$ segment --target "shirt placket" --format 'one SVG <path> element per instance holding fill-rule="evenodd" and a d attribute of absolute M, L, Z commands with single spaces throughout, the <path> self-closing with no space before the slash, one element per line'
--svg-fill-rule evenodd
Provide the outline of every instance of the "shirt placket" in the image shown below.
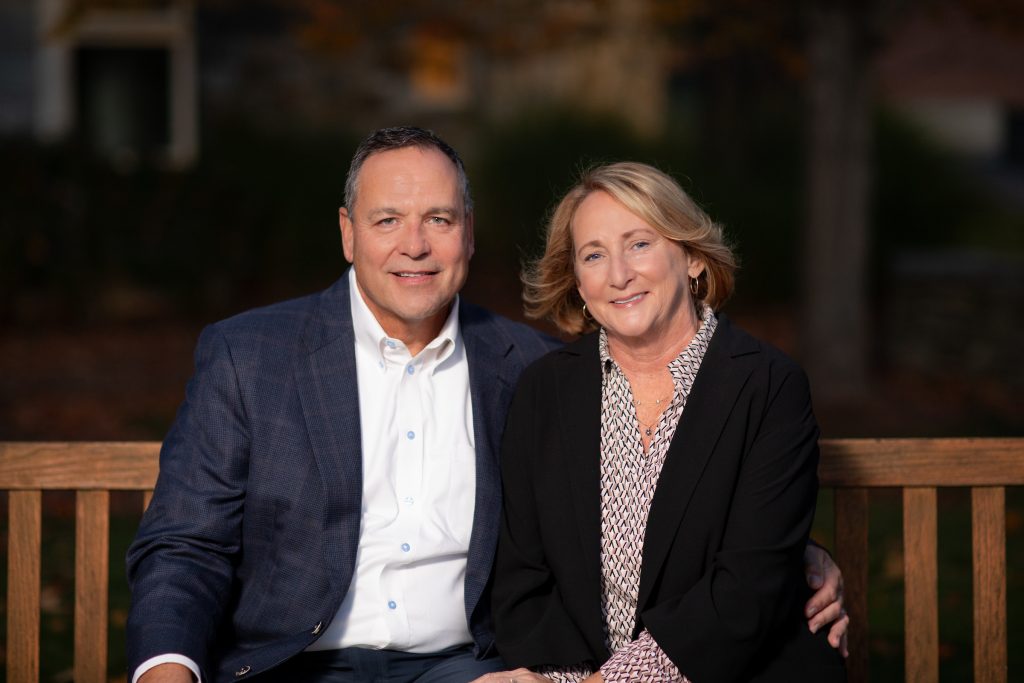
<path fill-rule="evenodd" d="M 401 568 L 409 563 L 417 547 L 422 520 L 424 465 L 424 418 L 419 375 L 421 364 L 405 356 L 398 368 L 402 375 L 398 383 L 395 399 L 396 417 L 394 424 L 397 431 L 393 484 L 396 503 L 396 517 L 392 525 L 390 558 L 387 562 L 381 576 L 382 593 L 385 597 L 385 618 L 391 633 L 392 644 L 398 649 L 411 641 L 408 600 L 416 599 L 416 591 L 407 586 Z"/>

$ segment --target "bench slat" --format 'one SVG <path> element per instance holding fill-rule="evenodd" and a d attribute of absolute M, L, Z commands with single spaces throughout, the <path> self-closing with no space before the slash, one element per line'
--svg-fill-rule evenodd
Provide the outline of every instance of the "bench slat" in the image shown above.
<path fill-rule="evenodd" d="M 826 487 L 982 486 L 1024 485 L 1024 460 L 1021 456 L 1021 440 L 1008 438 L 952 439 L 846 439 L 821 441 L 820 485 Z"/>
<path fill-rule="evenodd" d="M 854 489 L 840 489 L 835 492 L 835 556 L 844 578 L 844 602 L 851 621 L 848 634 L 849 657 L 847 661 L 848 680 L 852 683 L 868 683 L 868 620 L 867 605 L 868 583 L 868 489 L 858 488 Z"/>
<path fill-rule="evenodd" d="M 937 497 L 935 487 L 903 489 L 904 517 L 905 609 L 905 680 L 909 683 L 938 683 L 938 605 L 937 576 Z"/>
<path fill-rule="evenodd" d="M 60 490 L 140 490 L 152 488 L 158 473 L 158 459 L 160 446 L 159 442 L 10 442 L 0 444 L 0 489 L 14 490 L 29 489 Z"/>
<path fill-rule="evenodd" d="M 974 683 L 1007 683 L 1007 654 L 1005 489 L 1001 487 L 972 488 L 973 588 L 974 624 Z"/>
<path fill-rule="evenodd" d="M 105 491 L 79 491 L 77 495 L 76 534 L 74 645 L 74 680 L 78 683 L 104 683 L 107 679 L 107 663 L 109 540 L 109 493 Z"/>
<path fill-rule="evenodd" d="M 11 491 L 8 503 L 9 509 L 7 651 L 7 681 L 37 681 L 39 677 L 40 599 L 41 573 L 41 491 Z"/>

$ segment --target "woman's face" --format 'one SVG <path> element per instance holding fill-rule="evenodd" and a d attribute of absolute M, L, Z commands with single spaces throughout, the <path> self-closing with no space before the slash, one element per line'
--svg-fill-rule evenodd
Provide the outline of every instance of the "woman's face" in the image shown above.
<path fill-rule="evenodd" d="M 698 276 L 704 269 L 703 263 L 692 257 L 678 244 L 668 239 L 605 192 L 597 191 L 587 196 L 577 209 L 571 226 L 574 249 L 574 261 L 578 290 L 589 312 L 614 340 L 630 344 L 659 344 L 684 339 L 695 331 L 697 320 L 689 294 L 689 278 Z"/>

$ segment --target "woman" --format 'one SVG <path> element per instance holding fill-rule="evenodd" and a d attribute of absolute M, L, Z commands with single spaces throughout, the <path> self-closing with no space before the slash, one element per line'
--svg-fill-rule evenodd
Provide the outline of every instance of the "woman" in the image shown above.
<path fill-rule="evenodd" d="M 527 666 L 504 679 L 644 681 L 844 681 L 843 657 L 805 627 L 800 609 L 808 590 L 802 581 L 801 560 L 814 514 L 817 489 L 818 433 L 804 372 L 780 352 L 746 334 L 715 312 L 732 292 L 735 261 L 721 231 L 670 177 L 645 164 L 617 163 L 592 170 L 562 199 L 551 218 L 544 255 L 525 277 L 528 313 L 549 318 L 568 333 L 592 332 L 540 360 L 524 373 L 510 412 L 503 442 L 504 519 L 493 590 L 498 650 L 511 666 Z"/>

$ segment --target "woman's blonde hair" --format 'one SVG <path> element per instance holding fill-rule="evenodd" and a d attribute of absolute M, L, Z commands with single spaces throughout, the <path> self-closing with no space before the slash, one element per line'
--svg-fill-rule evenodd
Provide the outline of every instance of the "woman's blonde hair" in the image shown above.
<path fill-rule="evenodd" d="M 544 253 L 540 258 L 527 265 L 522 276 L 526 315 L 531 318 L 550 318 L 564 333 L 577 334 L 596 329 L 595 323 L 583 310 L 583 302 L 578 293 L 574 264 L 574 250 L 571 227 L 575 214 L 584 199 L 593 192 L 603 191 L 647 223 L 663 236 L 676 243 L 703 262 L 705 267 L 699 278 L 694 302 L 699 312 L 704 302 L 717 311 L 733 292 L 736 259 L 730 247 L 725 243 L 722 229 L 693 201 L 673 178 L 650 165 L 634 162 L 619 162 L 592 168 L 584 173 L 557 205 L 548 222 Z"/>

